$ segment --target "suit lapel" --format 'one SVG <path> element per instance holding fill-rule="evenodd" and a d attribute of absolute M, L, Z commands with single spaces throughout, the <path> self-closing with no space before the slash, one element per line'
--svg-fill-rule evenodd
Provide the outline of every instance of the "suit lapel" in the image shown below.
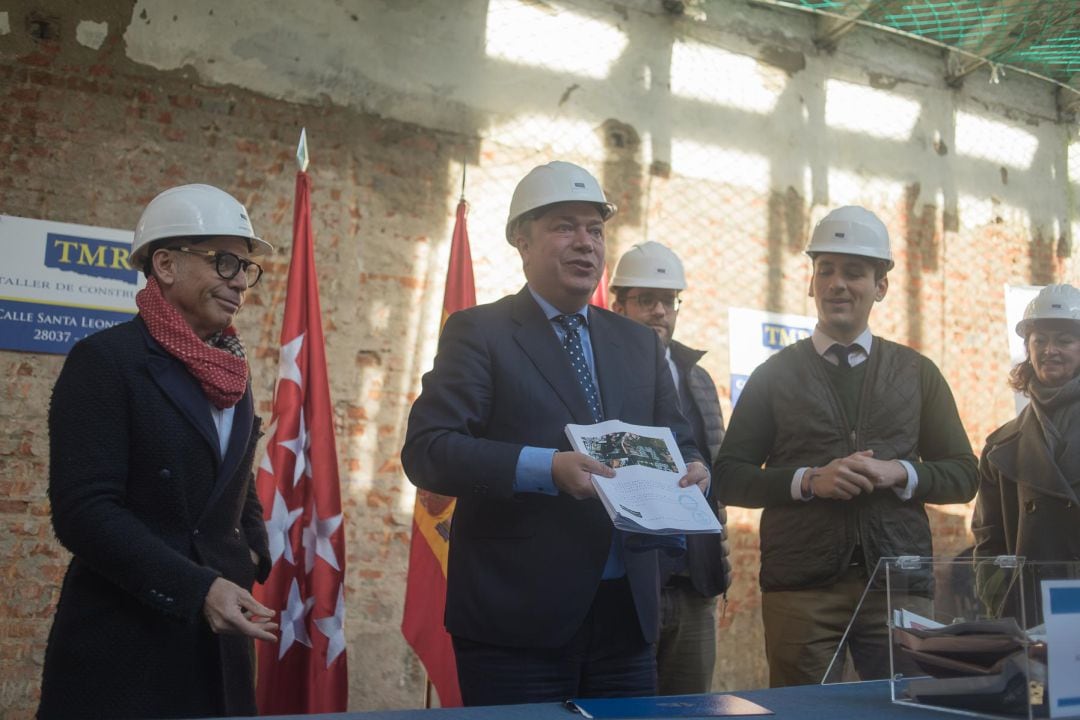
<path fill-rule="evenodd" d="M 512 307 L 512 318 L 517 326 L 514 331 L 514 339 L 529 357 L 539 372 L 550 385 L 569 411 L 576 424 L 592 424 L 592 416 L 583 390 L 573 374 L 569 359 L 550 322 L 525 286 L 514 299 Z"/>
<path fill-rule="evenodd" d="M 218 498 L 235 474 L 237 469 L 248 453 L 254 422 L 253 402 L 250 386 L 235 407 L 228 446 L 224 460 L 219 466 L 214 487 L 206 507 L 206 512 L 214 507 Z"/>
<path fill-rule="evenodd" d="M 590 306 L 589 311 L 589 330 L 604 414 L 605 419 L 617 419 L 622 411 L 622 399 L 631 379 L 627 373 L 627 364 L 623 361 L 621 336 L 605 314 Z"/>
<path fill-rule="evenodd" d="M 211 448 L 218 466 L 220 467 L 222 459 L 217 431 L 210 413 L 210 405 L 198 383 L 181 362 L 169 355 L 147 333 L 147 340 L 151 350 L 148 360 L 148 369 L 153 380 L 168 398 L 203 437 Z"/>

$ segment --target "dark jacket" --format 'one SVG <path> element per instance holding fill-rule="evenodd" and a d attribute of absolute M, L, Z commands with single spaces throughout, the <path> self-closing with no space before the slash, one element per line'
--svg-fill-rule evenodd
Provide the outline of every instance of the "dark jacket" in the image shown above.
<path fill-rule="evenodd" d="M 976 488 L 976 463 L 946 383 L 930 361 L 908 348 L 875 336 L 865 372 L 854 422 L 845 417 L 842 401 L 809 337 L 773 355 L 753 373 L 739 398 L 718 464 L 720 499 L 728 504 L 765 508 L 761 518 L 762 590 L 792 590 L 827 586 L 839 579 L 851 562 L 856 545 L 860 545 L 866 566 L 872 572 L 879 558 L 904 555 L 932 556 L 931 533 L 923 502 L 952 503 L 968 501 Z M 790 482 L 798 467 L 821 467 L 836 459 L 870 448 L 877 460 L 909 460 L 920 478 L 913 497 L 905 502 L 890 489 L 861 495 L 849 501 L 817 499 L 805 502 L 791 498 Z M 931 581 L 928 575 L 912 582 L 911 590 L 929 592 Z M 748 452 L 744 446 L 748 440 L 756 448 Z"/>
<path fill-rule="evenodd" d="M 612 524 L 599 499 L 577 500 L 565 494 L 514 493 L 514 478 L 519 455 L 524 446 L 569 450 L 565 425 L 593 423 L 585 396 L 553 327 L 526 287 L 515 295 L 450 315 L 442 332 L 433 369 L 423 377 L 421 393 L 412 408 L 401 458 L 407 476 L 418 488 L 457 498 L 451 531 L 445 623 L 451 635 L 485 643 L 528 648 L 564 646 L 583 623 L 597 591 L 612 541 Z M 681 414 L 662 346 L 652 330 L 613 313 L 590 306 L 589 329 L 604 416 L 633 424 L 671 427 L 687 462 L 700 459 Z M 659 569 L 656 551 L 625 551 L 624 559 L 642 633 L 649 643 L 657 637 L 659 613 Z"/>
<path fill-rule="evenodd" d="M 681 408 L 691 426 L 695 443 L 711 469 L 719 450 L 724 436 L 724 424 L 716 386 L 707 372 L 697 364 L 706 352 L 692 349 L 672 339 L 669 347 L 672 359 L 679 371 L 680 395 L 688 400 Z M 714 485 L 710 490 L 710 506 L 724 528 L 723 534 L 693 534 L 687 536 L 687 549 L 686 564 L 693 587 L 705 597 L 713 597 L 726 591 L 731 581 L 730 551 L 727 540 L 727 509 L 717 501 Z"/>
<path fill-rule="evenodd" d="M 268 575 L 270 564 L 265 528 L 251 473 L 259 427 L 249 389 L 236 407 L 229 446 L 223 458 L 208 402 L 194 377 L 151 338 L 139 317 L 86 338 L 71 350 L 54 388 L 49 415 L 50 449 L 49 494 L 56 537 L 74 555 L 65 577 L 46 651 L 39 718 L 126 717 L 188 717 L 255 713 L 250 639 L 212 634 L 201 612 L 209 586 L 220 575 L 247 589 Z M 251 562 L 251 549 L 261 558 L 257 567 Z"/>
<path fill-rule="evenodd" d="M 972 525 L 976 541 L 976 557 L 1007 555 L 1024 556 L 1028 561 L 1080 561 L 1080 478 L 1066 478 L 1050 456 L 1041 427 L 1032 407 L 1028 405 L 1018 416 L 989 435 L 980 460 L 980 483 Z"/>

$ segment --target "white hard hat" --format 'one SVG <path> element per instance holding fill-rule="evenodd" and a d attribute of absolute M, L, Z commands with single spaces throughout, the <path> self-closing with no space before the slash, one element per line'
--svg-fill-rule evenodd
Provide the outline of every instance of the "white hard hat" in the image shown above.
<path fill-rule="evenodd" d="M 860 256 L 885 261 L 887 272 L 894 267 L 887 229 L 880 219 L 873 213 L 859 206 L 843 206 L 830 212 L 815 226 L 806 253 L 812 258 L 818 253 L 836 253 Z"/>
<path fill-rule="evenodd" d="M 626 288 L 635 287 L 680 290 L 684 290 L 686 286 L 683 264 L 673 251 L 658 242 L 648 241 L 634 245 L 624 253 L 618 262 L 610 284 L 611 288 Z"/>
<path fill-rule="evenodd" d="M 597 180 L 585 169 L 575 164 L 563 161 L 553 161 L 532 169 L 516 186 L 511 202 L 506 228 L 506 240 L 513 244 L 511 233 L 513 223 L 522 215 L 530 211 L 558 202 L 588 202 L 597 204 L 603 220 L 607 220 L 617 212 L 616 206 L 608 202 Z"/>
<path fill-rule="evenodd" d="M 144 264 L 150 245 L 158 240 L 174 237 L 225 236 L 239 237 L 250 241 L 252 255 L 261 255 L 273 250 L 271 245 L 255 235 L 247 211 L 241 203 L 228 193 L 215 187 L 203 184 L 190 184 L 171 188 L 159 194 L 146 206 L 136 226 L 129 263 L 136 270 Z"/>
<path fill-rule="evenodd" d="M 1035 298 L 1030 301 L 1025 310 L 1023 318 L 1016 326 L 1016 333 L 1024 339 L 1031 332 L 1034 321 L 1060 319 L 1080 322 L 1080 290 L 1069 284 L 1055 284 L 1044 287 Z"/>

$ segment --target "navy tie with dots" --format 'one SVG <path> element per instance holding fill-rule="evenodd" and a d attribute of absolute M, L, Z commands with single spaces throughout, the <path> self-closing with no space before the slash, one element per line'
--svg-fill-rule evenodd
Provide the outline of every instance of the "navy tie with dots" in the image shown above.
<path fill-rule="evenodd" d="M 827 352 L 837 359 L 839 368 L 851 368 L 849 355 L 861 346 L 857 344 L 843 345 L 839 343 L 835 343 L 828 348 Z"/>
<path fill-rule="evenodd" d="M 552 318 L 563 327 L 565 335 L 563 345 L 569 357 L 573 371 L 585 394 L 590 411 L 594 422 L 601 422 L 603 418 L 599 397 L 590 369 L 585 357 L 579 333 L 579 329 L 585 320 L 578 314 L 563 314 Z"/>

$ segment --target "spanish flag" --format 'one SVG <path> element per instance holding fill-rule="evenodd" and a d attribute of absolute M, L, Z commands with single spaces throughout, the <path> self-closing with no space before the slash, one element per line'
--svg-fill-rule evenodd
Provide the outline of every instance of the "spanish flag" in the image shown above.
<path fill-rule="evenodd" d="M 402 633 L 421 661 L 438 695 L 441 707 L 458 707 L 462 705 L 451 638 L 443 627 L 447 587 L 447 565 L 450 525 L 456 499 L 418 489 L 414 509 L 411 544 L 402 627 Z M 474 306 L 476 302 L 474 278 L 466 224 L 467 204 L 463 197 L 458 205 L 450 253 L 441 324 L 454 312 Z"/>

